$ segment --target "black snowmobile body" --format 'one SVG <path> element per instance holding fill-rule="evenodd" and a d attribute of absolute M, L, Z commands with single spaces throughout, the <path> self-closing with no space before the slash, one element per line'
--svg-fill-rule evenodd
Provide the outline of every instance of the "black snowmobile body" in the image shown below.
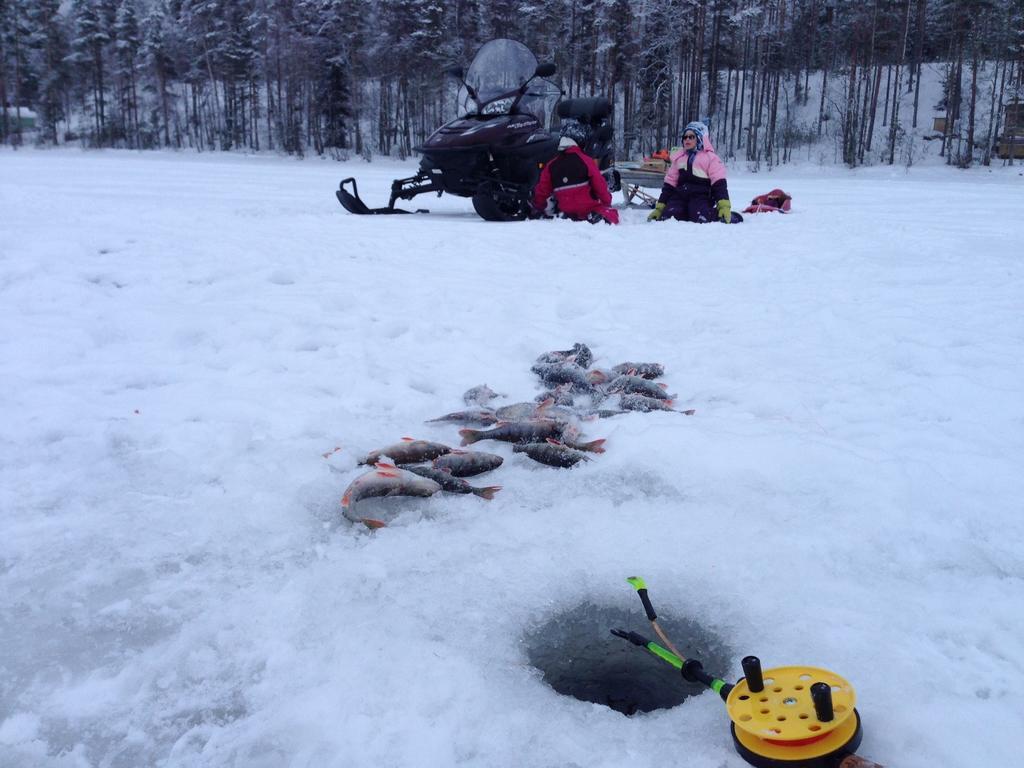
<path fill-rule="evenodd" d="M 487 42 L 478 52 L 464 80 L 459 96 L 460 116 L 434 131 L 416 151 L 423 155 L 417 176 L 393 181 L 389 206 L 370 210 L 359 197 L 354 179 L 343 180 L 336 194 L 342 205 L 352 213 L 367 214 L 409 213 L 395 206 L 396 200 L 407 200 L 426 192 L 447 193 L 472 199 L 475 211 L 487 221 L 506 221 L 526 218 L 530 211 L 530 198 L 544 164 L 556 154 L 558 139 L 547 130 L 561 91 L 544 78 L 554 73 L 554 64 L 540 65 L 527 47 L 513 40 L 500 39 Z M 571 117 L 592 126 L 592 139 L 584 149 L 594 155 L 603 170 L 612 164 L 611 106 L 606 99 L 575 99 L 558 104 L 558 115 L 564 119 Z M 462 79 L 461 69 L 449 72 Z"/>

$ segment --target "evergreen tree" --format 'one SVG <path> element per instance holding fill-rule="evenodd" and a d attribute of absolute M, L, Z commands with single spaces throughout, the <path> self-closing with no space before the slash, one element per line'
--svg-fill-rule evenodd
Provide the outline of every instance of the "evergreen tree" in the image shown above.
<path fill-rule="evenodd" d="M 100 8 L 94 0 L 73 0 L 71 6 L 74 31 L 71 43 L 72 52 L 67 58 L 84 77 L 88 84 L 83 90 L 83 104 L 87 112 L 92 112 L 93 120 L 92 141 L 94 145 L 104 145 L 108 136 L 106 109 L 106 69 L 105 48 L 110 39 Z"/>
<path fill-rule="evenodd" d="M 123 0 L 117 8 L 114 25 L 115 52 L 113 73 L 118 85 L 117 90 L 119 110 L 119 131 L 126 141 L 128 146 L 134 148 L 140 146 L 137 72 L 140 50 L 142 46 L 141 32 L 134 0 Z"/>
<path fill-rule="evenodd" d="M 169 29 L 171 23 L 168 18 L 166 6 L 158 2 L 151 9 L 142 24 L 142 43 L 139 50 L 148 83 L 144 88 L 145 92 L 155 95 L 157 103 L 151 111 L 147 130 L 140 125 L 140 140 L 144 146 L 159 146 L 162 140 L 163 145 L 170 146 L 170 113 L 174 95 L 170 88 L 170 84 L 177 74 L 173 50 L 174 39 Z"/>
<path fill-rule="evenodd" d="M 70 83 L 69 67 L 66 60 L 70 52 L 63 18 L 60 13 L 60 0 L 36 0 L 30 12 L 35 69 L 39 74 L 35 104 L 39 129 L 39 141 L 56 144 L 59 140 L 58 123 L 65 119 L 65 101 Z"/>

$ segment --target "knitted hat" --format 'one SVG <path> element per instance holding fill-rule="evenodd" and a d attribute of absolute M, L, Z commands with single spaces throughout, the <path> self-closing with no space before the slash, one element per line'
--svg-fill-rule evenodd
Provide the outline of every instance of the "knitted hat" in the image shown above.
<path fill-rule="evenodd" d="M 576 145 L 582 145 L 586 143 L 590 135 L 590 128 L 579 121 L 571 118 L 563 121 L 561 125 L 560 134 L 562 140 L 559 145 L 560 149 L 567 138 Z"/>
<path fill-rule="evenodd" d="M 704 145 L 704 137 L 706 136 L 708 129 L 704 123 L 699 121 L 693 121 L 687 124 L 683 132 L 684 136 L 686 132 L 691 131 L 696 134 L 697 138 L 696 143 L 696 148 L 698 151 L 703 149 Z"/>

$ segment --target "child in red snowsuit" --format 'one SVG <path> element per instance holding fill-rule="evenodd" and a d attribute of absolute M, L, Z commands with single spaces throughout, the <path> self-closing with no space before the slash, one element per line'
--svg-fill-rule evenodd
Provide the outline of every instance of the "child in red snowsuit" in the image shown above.
<path fill-rule="evenodd" d="M 557 211 L 577 221 L 587 220 L 593 223 L 603 220 L 612 224 L 619 224 L 618 212 L 611 206 L 612 198 L 605 180 L 601 174 L 596 162 L 580 148 L 580 143 L 585 143 L 587 136 L 587 127 L 574 120 L 568 120 L 563 123 L 558 154 L 545 165 L 534 191 L 532 204 L 537 213 L 545 212 L 549 198 L 554 195 Z"/>

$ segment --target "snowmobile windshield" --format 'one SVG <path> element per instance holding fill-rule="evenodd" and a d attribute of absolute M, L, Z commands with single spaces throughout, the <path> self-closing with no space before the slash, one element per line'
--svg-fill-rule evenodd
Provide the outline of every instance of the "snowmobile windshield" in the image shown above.
<path fill-rule="evenodd" d="M 477 114 L 509 114 L 515 101 L 515 92 L 534 76 L 538 63 L 534 54 L 522 43 L 507 39 L 497 39 L 484 44 L 478 51 L 465 76 L 465 83 L 476 93 L 477 99 L 473 99 L 465 87 L 461 88 L 458 97 L 459 114 L 463 116 Z M 516 112 L 534 114 L 546 128 L 560 92 L 556 85 L 548 81 L 537 78 L 530 82 L 527 90 L 517 104 Z"/>

